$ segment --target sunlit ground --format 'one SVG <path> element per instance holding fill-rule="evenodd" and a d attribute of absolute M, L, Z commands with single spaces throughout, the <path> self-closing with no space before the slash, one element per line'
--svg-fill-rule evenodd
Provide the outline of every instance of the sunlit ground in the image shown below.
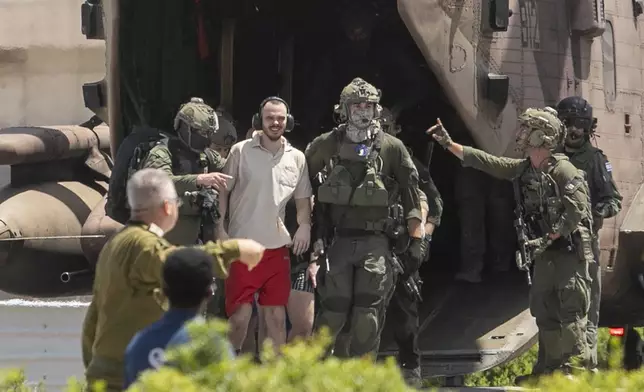
<path fill-rule="evenodd" d="M 514 378 L 520 375 L 529 374 L 536 361 L 538 346 L 536 345 L 521 356 L 511 361 L 504 365 L 482 372 L 476 373 L 466 376 L 465 380 L 466 386 L 510 386 L 514 385 Z M 600 369 L 609 369 L 608 360 L 608 343 L 609 335 L 608 328 L 602 328 L 599 330 L 598 357 L 599 357 Z M 442 379 L 429 379 L 425 381 L 427 386 L 441 386 Z M 643 329 L 638 327 L 641 335 Z"/>

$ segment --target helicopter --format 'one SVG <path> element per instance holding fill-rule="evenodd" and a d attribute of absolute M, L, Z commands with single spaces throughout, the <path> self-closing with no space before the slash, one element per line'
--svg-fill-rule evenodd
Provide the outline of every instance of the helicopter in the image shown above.
<path fill-rule="evenodd" d="M 644 53 L 641 48 L 643 1 L 606 0 L 310 0 L 201 0 L 179 2 L 168 0 L 87 0 L 81 7 L 81 29 L 87 39 L 106 41 L 106 78 L 83 86 L 84 105 L 96 114 L 94 120 L 75 127 L 17 127 L 0 130 L 0 164 L 11 165 L 11 183 L 0 192 L 0 290 L 33 297 L 56 297 L 91 293 L 93 267 L 102 246 L 121 226 L 105 215 L 105 201 L 113 160 L 122 141 L 138 126 L 168 131 L 179 105 L 196 96 L 232 114 L 240 129 L 247 129 L 261 99 L 274 94 L 288 101 L 297 123 L 288 140 L 301 149 L 322 130 L 333 126 L 332 106 L 337 100 L 341 87 L 359 75 L 383 90 L 383 103 L 400 111 L 401 138 L 417 157 L 423 156 L 445 202 L 443 222 L 434 235 L 431 260 L 421 270 L 424 300 L 420 309 L 419 345 L 424 376 L 456 377 L 497 366 L 522 354 L 536 342 L 537 328 L 528 308 L 528 287 L 520 270 L 502 280 L 462 287 L 451 279 L 458 254 L 458 222 L 453 189 L 458 164 L 444 151 L 433 149 L 424 132 L 439 116 L 454 138 L 496 155 L 517 157 L 514 148 L 518 114 L 529 107 L 555 106 L 563 97 L 578 95 L 590 101 L 598 124 L 596 143 L 612 162 L 613 176 L 624 199 L 621 214 L 605 222 L 600 234 L 600 260 L 603 278 L 601 326 L 628 327 L 644 325 L 644 212 L 642 124 Z M 379 353 L 391 356 L 397 349 L 386 325 Z"/>

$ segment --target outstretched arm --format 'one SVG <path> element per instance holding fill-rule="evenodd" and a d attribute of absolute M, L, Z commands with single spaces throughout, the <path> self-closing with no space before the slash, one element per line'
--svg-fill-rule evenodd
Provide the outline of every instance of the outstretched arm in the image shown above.
<path fill-rule="evenodd" d="M 427 130 L 427 134 L 431 135 L 439 144 L 461 160 L 463 165 L 467 167 L 472 167 L 499 179 L 510 180 L 514 178 L 524 169 L 527 162 L 526 160 L 502 157 L 498 157 L 472 147 L 464 146 L 453 141 L 447 131 L 443 126 L 439 119 L 437 119 L 437 124 Z"/>

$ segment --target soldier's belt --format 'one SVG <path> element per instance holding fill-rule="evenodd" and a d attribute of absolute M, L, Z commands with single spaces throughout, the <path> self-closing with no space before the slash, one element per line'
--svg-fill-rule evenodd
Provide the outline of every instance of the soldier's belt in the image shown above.
<path fill-rule="evenodd" d="M 387 220 L 381 221 L 354 222 L 344 222 L 341 227 L 336 227 L 336 233 L 343 231 L 352 231 L 368 233 L 381 232 L 385 232 L 388 227 Z"/>
<path fill-rule="evenodd" d="M 361 236 L 380 235 L 385 235 L 386 233 L 381 230 L 373 230 L 355 229 L 351 229 L 344 228 L 335 230 L 335 235 L 341 237 L 357 237 Z"/>

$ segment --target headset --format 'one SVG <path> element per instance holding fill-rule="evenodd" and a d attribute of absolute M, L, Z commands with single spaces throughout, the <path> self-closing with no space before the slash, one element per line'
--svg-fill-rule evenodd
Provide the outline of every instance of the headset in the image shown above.
<path fill-rule="evenodd" d="M 262 101 L 260 104 L 258 113 L 254 114 L 252 118 L 252 125 L 255 130 L 262 130 L 262 124 L 263 126 L 262 117 L 262 112 L 265 104 L 271 101 L 277 101 L 284 104 L 286 108 L 287 112 L 286 121 L 285 132 L 290 132 L 294 128 L 295 122 L 294 117 L 290 114 L 290 110 L 289 106 L 284 99 L 276 96 L 270 96 Z"/>

